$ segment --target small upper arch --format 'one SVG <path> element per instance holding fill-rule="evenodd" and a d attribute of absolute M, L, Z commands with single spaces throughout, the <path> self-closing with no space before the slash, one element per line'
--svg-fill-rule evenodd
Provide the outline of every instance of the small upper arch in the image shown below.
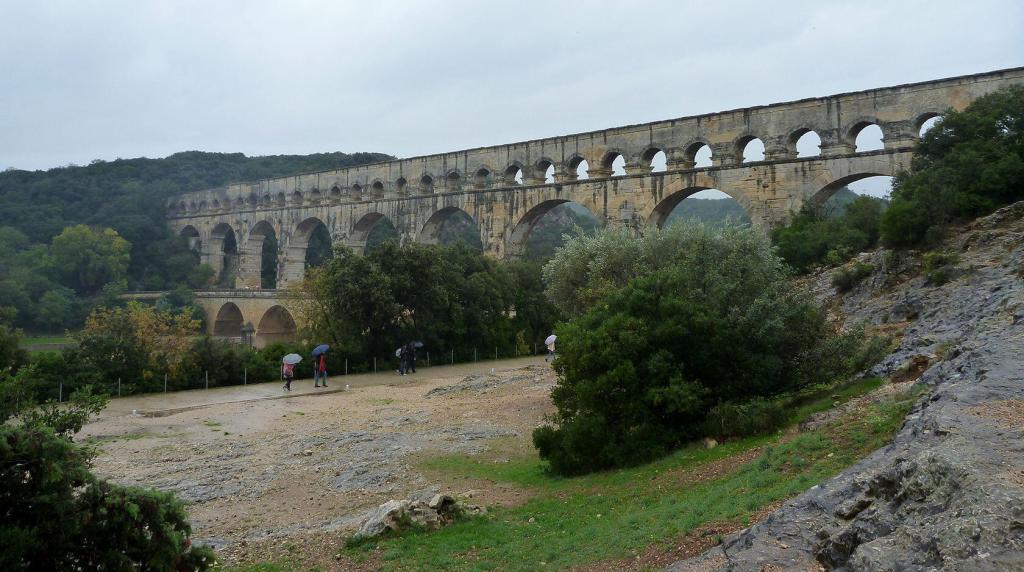
<path fill-rule="evenodd" d="M 589 163 L 585 157 L 577 153 L 573 153 L 567 160 L 565 165 L 569 180 L 584 180 L 589 178 Z"/>
<path fill-rule="evenodd" d="M 746 133 L 734 139 L 733 148 L 737 162 L 741 163 L 764 160 L 764 145 L 763 140 L 754 134 L 750 133 Z"/>
<path fill-rule="evenodd" d="M 370 192 L 371 198 L 379 199 L 384 197 L 385 189 L 384 183 L 379 179 L 374 179 L 370 185 Z"/>
<path fill-rule="evenodd" d="M 504 186 L 514 186 L 523 184 L 524 180 L 524 171 L 522 163 L 518 161 L 512 161 L 505 169 L 502 182 Z"/>
<path fill-rule="evenodd" d="M 461 185 L 461 175 L 457 169 L 450 169 L 445 176 L 445 187 L 446 191 L 458 191 Z"/>
<path fill-rule="evenodd" d="M 474 187 L 479 189 L 489 187 L 493 181 L 493 170 L 489 165 L 481 164 L 474 173 L 474 179 L 473 181 Z"/>
<path fill-rule="evenodd" d="M 625 157 L 622 151 L 615 149 L 610 149 L 602 156 L 601 163 L 602 171 L 606 173 L 610 176 L 621 176 L 626 174 L 625 169 Z"/>

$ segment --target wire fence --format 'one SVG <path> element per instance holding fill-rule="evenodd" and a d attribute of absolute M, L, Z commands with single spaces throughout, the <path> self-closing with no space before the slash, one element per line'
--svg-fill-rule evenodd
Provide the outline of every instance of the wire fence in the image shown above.
<path fill-rule="evenodd" d="M 514 342 L 508 345 L 480 346 L 448 349 L 440 351 L 418 350 L 413 364 L 416 369 L 488 361 L 494 361 L 541 355 L 546 352 L 546 346 L 537 342 L 526 344 Z M 162 374 L 162 393 L 243 385 L 275 381 L 273 377 L 258 374 L 242 367 L 240 372 L 229 374 L 217 374 L 205 369 L 199 379 L 174 379 L 166 372 Z M 394 355 L 357 360 L 341 359 L 335 362 L 336 371 L 327 371 L 330 376 L 391 372 L 398 370 L 401 364 L 400 358 Z M 154 391 L 139 391 L 137 384 L 126 381 L 119 377 L 116 382 L 108 381 L 106 389 L 114 397 L 160 393 L 159 388 Z M 295 368 L 295 381 L 314 378 L 313 365 Z M 65 386 L 61 381 L 55 391 L 58 402 L 64 402 L 75 388 Z M 283 381 L 283 375 L 278 366 L 276 382 Z M 146 383 L 147 388 L 152 388 L 154 384 L 151 380 Z"/>

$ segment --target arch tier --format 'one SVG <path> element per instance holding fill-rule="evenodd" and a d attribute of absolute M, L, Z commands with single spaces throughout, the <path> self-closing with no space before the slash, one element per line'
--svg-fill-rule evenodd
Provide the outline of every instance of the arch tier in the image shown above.
<path fill-rule="evenodd" d="M 496 257 L 516 256 L 521 250 L 524 217 L 542 203 L 572 201 L 585 205 L 606 225 L 643 226 L 658 218 L 654 210 L 676 193 L 698 187 L 718 189 L 736 198 L 757 225 L 782 223 L 791 212 L 834 182 L 869 175 L 893 175 L 907 166 L 923 120 L 947 109 L 962 109 L 978 97 L 1005 86 L 1024 83 L 1024 67 L 1000 71 L 769 105 L 558 137 L 265 180 L 184 194 L 168 201 L 168 223 L 178 232 L 194 227 L 202 258 L 216 268 L 220 266 L 223 224 L 232 228 L 239 248 L 240 287 L 258 288 L 259 239 L 272 227 L 279 243 L 278 283 L 286 286 L 300 278 L 310 225 L 322 223 L 333 239 L 363 250 L 369 221 L 388 217 L 404 242 L 434 236 L 423 228 L 439 211 L 461 209 L 477 223 L 485 250 Z M 856 154 L 855 140 L 861 129 L 873 123 L 882 129 L 884 149 Z M 796 157 L 795 141 L 812 130 L 820 140 L 820 156 Z M 742 163 L 743 145 L 756 138 L 763 142 L 765 161 Z M 710 146 L 712 166 L 694 169 L 694 153 L 704 145 Z M 651 158 L 663 151 L 667 163 L 664 171 L 652 173 Z M 615 176 L 610 165 L 621 155 L 626 174 Z M 576 168 L 586 160 L 589 179 L 578 180 Z M 545 184 L 545 172 L 554 169 L 554 183 Z M 520 172 L 522 183 L 513 179 Z"/>

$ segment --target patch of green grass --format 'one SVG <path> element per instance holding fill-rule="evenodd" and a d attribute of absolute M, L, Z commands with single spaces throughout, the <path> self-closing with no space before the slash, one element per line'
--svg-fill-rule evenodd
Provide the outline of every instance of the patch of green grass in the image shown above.
<path fill-rule="evenodd" d="M 367 403 L 378 406 L 382 406 L 389 405 L 395 402 L 395 400 L 391 398 L 384 398 L 380 399 L 371 399 L 367 400 Z"/>
<path fill-rule="evenodd" d="M 130 433 L 121 435 L 99 436 L 86 438 L 83 442 L 90 443 L 105 443 L 123 441 L 130 441 L 157 436 L 150 433 L 142 432 L 138 433 Z"/>
<path fill-rule="evenodd" d="M 507 464 L 462 455 L 423 460 L 422 467 L 429 472 L 513 483 L 535 493 L 523 506 L 494 508 L 487 516 L 462 521 L 432 533 L 413 532 L 347 548 L 344 553 L 354 558 L 380 545 L 384 569 L 501 570 L 532 570 L 544 566 L 560 568 L 625 557 L 652 544 L 665 542 L 710 522 L 748 522 L 757 510 L 770 503 L 792 496 L 834 475 L 890 440 L 916 397 L 912 395 L 866 407 L 826 427 L 789 438 L 776 435 L 746 439 L 707 449 L 697 445 L 688 446 L 661 460 L 638 467 L 573 478 L 560 478 L 549 475 L 535 455 L 522 453 Z M 713 480 L 674 484 L 671 475 L 756 448 L 763 447 L 758 457 Z M 882 382 L 865 381 L 840 390 L 830 389 L 827 397 L 859 395 Z M 810 410 L 816 407 L 814 400 L 804 405 Z"/>
<path fill-rule="evenodd" d="M 843 403 L 871 392 L 885 384 L 886 379 L 874 377 L 872 378 L 862 378 L 840 386 L 819 389 L 791 398 L 787 404 L 793 411 L 791 422 L 796 423 L 801 421 L 816 413 L 830 409 L 837 403 Z"/>
<path fill-rule="evenodd" d="M 215 431 L 220 430 L 223 424 L 222 422 L 215 420 L 211 419 L 207 419 L 203 421 L 203 425 L 204 425 Z"/>

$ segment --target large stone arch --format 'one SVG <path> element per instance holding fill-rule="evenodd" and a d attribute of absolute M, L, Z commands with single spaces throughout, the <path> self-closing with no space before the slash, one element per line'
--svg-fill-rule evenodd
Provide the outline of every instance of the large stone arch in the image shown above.
<path fill-rule="evenodd" d="M 713 189 L 724 193 L 739 203 L 747 214 L 753 220 L 754 216 L 745 200 L 744 195 L 704 184 L 685 187 L 671 192 L 666 192 L 663 197 L 655 206 L 647 218 L 647 225 L 662 228 L 665 222 L 673 210 L 685 199 L 701 191 Z"/>
<path fill-rule="evenodd" d="M 479 233 L 480 229 L 480 222 L 469 213 L 457 206 L 449 205 L 433 212 L 420 230 L 417 236 L 417 242 L 424 244 L 440 244 L 440 232 L 446 221 L 455 214 L 460 212 L 469 217 L 473 222 Z M 480 241 L 484 242 L 482 236 Z"/>
<path fill-rule="evenodd" d="M 353 226 L 348 238 L 347 245 L 357 254 L 361 255 L 365 254 L 365 250 L 370 233 L 377 225 L 383 221 L 389 221 L 393 227 L 397 228 L 395 221 L 383 213 L 374 211 L 364 214 Z"/>
<path fill-rule="evenodd" d="M 826 184 L 816 191 L 808 199 L 813 207 L 820 207 L 841 188 L 851 183 L 871 177 L 879 176 L 892 177 L 894 173 L 868 171 L 849 174 L 840 177 Z"/>
<path fill-rule="evenodd" d="M 527 250 L 527 242 L 531 233 L 539 220 L 557 206 L 568 203 L 579 204 L 592 213 L 596 218 L 601 219 L 590 208 L 583 204 L 573 200 L 569 197 L 558 197 L 545 200 L 534 205 L 521 216 L 510 231 L 506 249 L 505 256 L 510 259 L 525 258 Z"/>
<path fill-rule="evenodd" d="M 192 225 L 185 225 L 179 232 L 179 236 L 187 239 L 188 243 L 188 247 L 191 252 L 197 253 L 201 252 L 202 243 L 199 231 Z"/>
<path fill-rule="evenodd" d="M 214 226 L 210 233 L 207 250 L 205 254 L 207 264 L 213 268 L 218 285 L 225 287 L 234 287 L 234 282 L 239 270 L 240 248 L 237 234 L 232 226 L 225 222 L 220 222 Z"/>
<path fill-rule="evenodd" d="M 241 337 L 241 329 L 244 322 L 244 318 L 242 312 L 236 304 L 232 302 L 226 302 L 219 309 L 213 321 L 212 331 L 212 335 L 219 337 L 233 338 L 237 338 Z"/>
<path fill-rule="evenodd" d="M 297 330 L 295 321 L 290 312 L 281 305 L 274 305 L 267 310 L 260 319 L 256 328 L 254 345 L 259 349 L 275 342 L 293 340 Z"/>
<path fill-rule="evenodd" d="M 284 255 L 280 263 L 281 269 L 279 287 L 286 287 L 301 281 L 304 277 L 305 269 L 306 252 L 309 245 L 310 238 L 317 229 L 321 228 L 330 235 L 329 229 L 326 223 L 318 217 L 313 216 L 303 219 L 288 236 L 286 245 L 282 248 Z"/>
<path fill-rule="evenodd" d="M 252 225 L 247 234 L 243 244 L 239 244 L 240 256 L 239 275 L 241 287 L 260 290 L 264 239 L 272 235 L 280 242 L 280 237 L 271 222 L 267 220 L 261 220 Z M 275 255 L 277 260 L 277 276 L 280 276 L 280 266 L 279 257 Z"/>

